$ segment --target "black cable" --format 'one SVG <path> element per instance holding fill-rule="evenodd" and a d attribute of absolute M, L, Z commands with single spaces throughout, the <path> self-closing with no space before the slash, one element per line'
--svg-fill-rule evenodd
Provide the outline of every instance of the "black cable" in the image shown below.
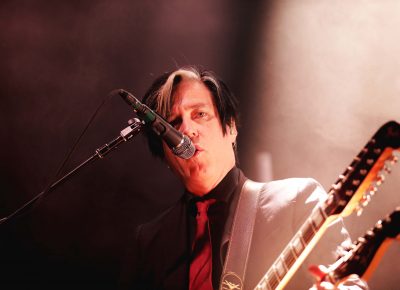
<path fill-rule="evenodd" d="M 65 166 L 76 149 L 78 144 L 86 133 L 92 123 L 102 107 L 112 98 L 114 94 L 110 93 L 104 98 L 91 116 L 88 121 L 86 125 L 60 164 L 56 172 L 53 177 L 42 192 L 32 199 L 25 203 L 20 207 L 12 213 L 5 217 L 0 219 L 0 224 L 1 224 L 12 218 L 21 216 L 34 206 L 38 205 L 39 201 L 43 199 L 49 191 L 55 181 L 57 180 Z M 25 212 L 20 213 L 20 211 L 25 208 Z"/>

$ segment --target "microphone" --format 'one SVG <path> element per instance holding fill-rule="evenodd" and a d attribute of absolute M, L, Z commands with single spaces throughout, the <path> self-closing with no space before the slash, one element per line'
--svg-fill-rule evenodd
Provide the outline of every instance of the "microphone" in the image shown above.
<path fill-rule="evenodd" d="M 123 89 L 118 89 L 118 94 L 124 99 L 126 103 L 132 107 L 137 115 L 143 120 L 146 125 L 150 125 L 153 131 L 165 141 L 168 146 L 176 156 L 185 159 L 189 159 L 194 155 L 195 151 L 195 147 L 192 143 L 189 137 L 183 134 L 172 126 L 163 118 L 144 104 L 143 104 L 131 94 Z"/>

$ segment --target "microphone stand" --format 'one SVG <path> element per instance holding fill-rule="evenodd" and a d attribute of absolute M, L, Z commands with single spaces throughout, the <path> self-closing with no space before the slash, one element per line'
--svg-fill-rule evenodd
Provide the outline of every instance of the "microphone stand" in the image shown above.
<path fill-rule="evenodd" d="M 123 129 L 118 136 L 109 142 L 96 149 L 94 154 L 74 168 L 56 181 L 49 186 L 49 187 L 38 194 L 32 199 L 27 202 L 11 214 L 7 216 L 0 219 L 0 225 L 8 221 L 12 218 L 17 216 L 20 213 L 27 209 L 42 197 L 46 194 L 52 191 L 59 185 L 66 181 L 70 177 L 76 173 L 82 168 L 86 165 L 95 160 L 104 158 L 111 150 L 116 149 L 118 145 L 131 139 L 131 138 L 139 133 L 144 125 L 142 121 L 136 118 L 133 118 L 128 121 L 129 126 Z"/>

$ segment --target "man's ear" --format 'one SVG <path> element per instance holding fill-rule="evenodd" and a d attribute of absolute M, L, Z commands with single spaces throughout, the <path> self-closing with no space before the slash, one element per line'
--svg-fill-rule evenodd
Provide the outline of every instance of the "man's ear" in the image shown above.
<path fill-rule="evenodd" d="M 236 137 L 238 133 L 237 130 L 236 125 L 234 120 L 231 120 L 230 124 L 226 126 L 228 126 L 228 133 L 233 136 L 235 141 L 236 139 Z"/>
<path fill-rule="evenodd" d="M 229 126 L 230 126 L 230 130 L 231 134 L 237 135 L 237 129 L 235 120 L 232 119 Z"/>

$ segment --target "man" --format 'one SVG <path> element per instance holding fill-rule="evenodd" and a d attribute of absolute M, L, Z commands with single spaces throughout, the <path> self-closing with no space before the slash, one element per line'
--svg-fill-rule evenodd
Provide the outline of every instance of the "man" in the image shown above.
<path fill-rule="evenodd" d="M 128 257 L 135 263 L 124 270 L 124 277 L 131 278 L 131 289 L 219 289 L 220 280 L 229 243 L 233 217 L 243 185 L 247 179 L 236 165 L 236 145 L 238 118 L 238 103 L 225 84 L 208 71 L 200 71 L 194 67 L 179 69 L 156 80 L 142 101 L 162 116 L 176 128 L 191 139 L 196 149 L 194 156 L 186 160 L 175 156 L 166 145 L 150 129 L 147 133 L 150 148 L 153 154 L 163 159 L 182 182 L 185 188 L 185 193 L 177 203 L 152 221 L 138 227 L 132 256 Z M 293 227 L 301 222 L 310 213 L 315 201 L 325 197 L 326 193 L 314 179 L 292 179 L 265 183 L 261 190 L 245 281 L 245 289 L 253 289 L 289 241 L 296 231 Z M 204 227 L 199 235 L 200 228 L 199 216 L 204 209 L 206 213 Z M 207 235 L 204 243 L 208 246 L 198 246 L 199 236 Z M 199 267 L 198 259 L 204 259 Z M 319 283 L 318 288 L 325 287 Z"/>

